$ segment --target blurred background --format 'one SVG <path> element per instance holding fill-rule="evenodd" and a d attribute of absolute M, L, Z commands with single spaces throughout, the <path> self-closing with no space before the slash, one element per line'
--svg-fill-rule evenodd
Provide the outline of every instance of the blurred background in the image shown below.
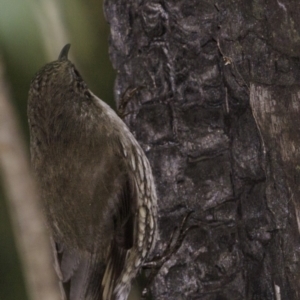
<path fill-rule="evenodd" d="M 101 98 L 113 106 L 113 83 L 115 76 L 108 55 L 108 42 L 109 28 L 104 18 L 102 0 L 0 0 L 0 60 L 4 68 L 4 75 L 9 87 L 13 104 L 16 110 L 29 155 L 29 137 L 26 112 L 27 108 L 27 96 L 31 78 L 45 63 L 56 60 L 61 49 L 66 43 L 71 43 L 71 59 L 76 65 L 82 76 L 92 91 Z M 3 186 L 1 183 L 0 194 L 0 300 L 27 300 L 21 267 L 15 244 Z"/>

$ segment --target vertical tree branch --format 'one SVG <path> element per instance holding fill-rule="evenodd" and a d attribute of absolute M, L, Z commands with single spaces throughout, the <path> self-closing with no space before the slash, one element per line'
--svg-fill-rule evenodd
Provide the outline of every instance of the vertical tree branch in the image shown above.
<path fill-rule="evenodd" d="M 207 300 L 218 299 L 299 300 L 299 294 L 299 196 L 299 144 L 299 88 L 295 86 L 300 77 L 300 22 L 298 16 L 300 8 L 299 0 L 265 1 L 187 1 L 162 0 L 156 1 L 120 0 L 105 1 L 105 13 L 111 29 L 110 53 L 113 66 L 118 72 L 115 88 L 117 98 L 130 86 L 143 86 L 129 105 L 127 121 L 149 158 L 156 181 L 158 196 L 160 240 L 157 244 L 157 250 L 161 251 L 173 227 L 178 224 L 183 213 L 189 209 L 195 210 L 190 221 L 200 224 L 199 230 L 191 232 L 177 253 L 163 267 L 156 278 L 152 287 L 153 300 L 196 299 Z"/>
<path fill-rule="evenodd" d="M 22 262 L 28 291 L 31 300 L 56 300 L 60 299 L 59 290 L 57 280 L 52 263 L 50 242 L 41 210 L 36 186 L 31 174 L 28 158 L 17 122 L 16 116 L 10 101 L 7 85 L 4 79 L 3 71 L 3 67 L 0 60 L 0 168 L 2 175 L 4 188 L 6 192 L 10 212 L 17 245 Z"/>

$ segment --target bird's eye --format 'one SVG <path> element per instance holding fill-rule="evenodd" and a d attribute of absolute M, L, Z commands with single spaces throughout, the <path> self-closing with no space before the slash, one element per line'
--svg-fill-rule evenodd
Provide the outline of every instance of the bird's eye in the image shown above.
<path fill-rule="evenodd" d="M 72 69 L 72 70 L 76 79 L 80 79 L 81 81 L 81 76 L 77 69 L 75 68 Z"/>

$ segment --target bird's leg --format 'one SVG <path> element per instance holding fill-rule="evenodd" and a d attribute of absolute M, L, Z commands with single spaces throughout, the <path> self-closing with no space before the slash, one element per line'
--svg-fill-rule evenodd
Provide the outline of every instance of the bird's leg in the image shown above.
<path fill-rule="evenodd" d="M 144 300 L 148 296 L 149 288 L 153 280 L 156 276 L 165 262 L 167 262 L 171 257 L 174 254 L 178 251 L 181 246 L 183 241 L 187 234 L 191 229 L 198 228 L 198 225 L 194 225 L 186 227 L 187 222 L 189 218 L 192 213 L 192 211 L 186 214 L 181 223 L 179 228 L 175 227 L 172 233 L 165 249 L 161 255 L 157 255 L 150 261 L 143 264 L 143 269 L 151 269 L 150 273 L 147 277 L 147 283 L 142 293 L 142 300 Z"/>
<path fill-rule="evenodd" d="M 129 86 L 122 95 L 120 99 L 117 111 L 118 116 L 122 119 L 123 119 L 130 113 L 125 113 L 126 108 L 129 102 L 136 93 L 139 90 L 143 88 L 143 86 L 134 87 Z"/>

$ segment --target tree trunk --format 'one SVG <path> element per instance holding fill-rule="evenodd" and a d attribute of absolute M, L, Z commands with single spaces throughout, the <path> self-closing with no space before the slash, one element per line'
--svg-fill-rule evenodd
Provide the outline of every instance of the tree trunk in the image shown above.
<path fill-rule="evenodd" d="M 162 252 L 174 227 L 178 225 L 188 210 L 195 210 L 188 224 L 198 224 L 200 228 L 190 231 L 181 248 L 161 269 L 151 288 L 153 299 L 196 299 L 207 300 L 268 299 L 283 300 L 300 299 L 299 235 L 300 225 L 299 181 L 300 177 L 300 134 L 299 130 L 300 90 L 298 83 L 300 76 L 300 0 L 244 0 L 238 1 L 228 0 L 216 2 L 199 0 L 166 1 L 111 0 L 105 2 L 105 14 L 111 28 L 110 54 L 113 65 L 118 72 L 115 88 L 116 100 L 129 86 L 142 87 L 129 104 L 126 121 L 144 149 L 151 163 L 155 177 L 158 194 L 160 239 L 157 244 L 156 253 Z"/>

